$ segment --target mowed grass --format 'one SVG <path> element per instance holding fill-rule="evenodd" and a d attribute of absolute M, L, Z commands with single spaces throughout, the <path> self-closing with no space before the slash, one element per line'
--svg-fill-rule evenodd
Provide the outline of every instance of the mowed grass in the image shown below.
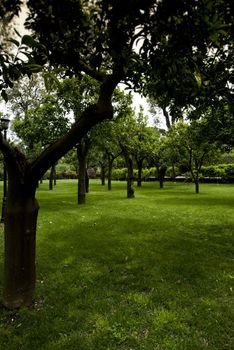
<path fill-rule="evenodd" d="M 22 309 L 16 312 L 0 309 L 0 349 L 9 350 L 167 350 L 217 350 L 234 349 L 234 185 L 201 185 L 201 194 L 195 195 L 193 184 L 179 184 L 165 183 L 165 189 L 160 190 L 157 183 L 143 183 L 142 189 L 136 189 L 136 199 L 126 199 L 125 183 L 114 181 L 111 193 L 97 181 L 92 180 L 86 206 L 77 206 L 76 201 L 76 181 L 59 181 L 54 191 L 48 191 L 48 182 L 41 185 L 37 194 L 41 207 L 39 215 L 37 239 L 37 278 L 36 301 L 32 309 Z M 1 250 L 0 270 L 2 283 L 3 258 Z"/>

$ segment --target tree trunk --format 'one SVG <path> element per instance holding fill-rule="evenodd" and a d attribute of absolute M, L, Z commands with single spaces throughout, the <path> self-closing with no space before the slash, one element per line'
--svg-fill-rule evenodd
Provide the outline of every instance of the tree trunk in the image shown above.
<path fill-rule="evenodd" d="M 160 189 L 163 189 L 164 187 L 164 178 L 162 177 L 160 177 L 159 180 Z"/>
<path fill-rule="evenodd" d="M 85 175 L 85 185 L 86 193 L 89 193 L 89 178 L 87 170 L 87 166 L 86 168 Z"/>
<path fill-rule="evenodd" d="M 35 286 L 35 245 L 37 217 L 39 208 L 39 206 L 35 197 L 35 190 L 29 191 L 28 192 L 27 185 L 23 186 L 20 183 L 13 191 L 9 188 L 9 195 L 7 198 L 7 206 L 4 229 L 5 239 L 5 250 L 4 273 L 3 305 L 8 308 L 11 309 L 19 308 L 21 306 L 28 306 L 32 304 L 34 296 Z"/>
<path fill-rule="evenodd" d="M 160 189 L 163 189 L 164 185 L 164 178 L 166 173 L 167 167 L 165 166 L 160 166 L 158 173 L 159 175 L 159 179 Z"/>
<path fill-rule="evenodd" d="M 50 170 L 49 183 L 49 190 L 53 190 L 54 179 L 55 175 L 55 165 L 53 165 Z"/>
<path fill-rule="evenodd" d="M 194 179 L 195 187 L 195 193 L 198 194 L 199 194 L 199 179 L 197 178 Z"/>
<path fill-rule="evenodd" d="M 112 170 L 114 159 L 115 158 L 109 158 L 108 163 L 108 188 L 109 192 L 111 189 L 111 187 L 112 183 L 111 185 L 112 175 Z"/>
<path fill-rule="evenodd" d="M 142 174 L 143 160 L 139 160 L 138 162 L 137 160 L 138 172 L 137 187 L 141 187 L 142 185 Z"/>
<path fill-rule="evenodd" d="M 83 153 L 78 151 L 79 170 L 78 185 L 78 204 L 85 204 L 86 202 L 86 157 Z"/>
<path fill-rule="evenodd" d="M 103 165 L 101 165 L 101 182 L 102 186 L 105 186 L 105 166 Z"/>
<path fill-rule="evenodd" d="M 133 165 L 133 161 L 131 156 L 127 156 L 127 157 L 126 161 L 128 170 L 127 183 L 127 198 L 133 198 L 135 197 L 134 192 L 133 183 L 134 185 L 134 180 Z"/>
<path fill-rule="evenodd" d="M 79 119 L 73 125 L 67 133 L 52 144 L 44 149 L 40 155 L 32 162 L 27 161 L 24 155 L 17 148 L 13 147 L 0 135 L 0 147 L 5 159 L 9 177 L 4 233 L 5 239 L 4 272 L 3 305 L 11 309 L 31 305 L 33 301 L 35 288 L 35 254 L 36 226 L 39 207 L 35 198 L 36 186 L 39 180 L 46 171 L 82 139 L 93 126 L 105 119 L 109 119 L 113 118 L 113 110 L 111 102 L 112 95 L 116 86 L 122 78 L 122 74 L 113 74 L 106 77 L 101 85 L 99 98 L 97 103 L 86 108 Z"/>
<path fill-rule="evenodd" d="M 56 170 L 56 166 L 54 166 L 54 170 L 53 179 L 53 183 L 55 187 L 57 184 L 57 177 Z"/>

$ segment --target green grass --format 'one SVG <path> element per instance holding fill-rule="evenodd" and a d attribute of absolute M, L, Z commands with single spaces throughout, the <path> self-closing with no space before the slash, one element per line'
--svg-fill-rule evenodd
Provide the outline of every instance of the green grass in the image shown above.
<path fill-rule="evenodd" d="M 0 349 L 9 350 L 172 350 L 217 350 L 234 349 L 234 185 L 201 185 L 201 193 L 196 195 L 192 184 L 176 184 L 166 183 L 164 190 L 159 190 L 156 183 L 144 183 L 142 189 L 136 189 L 136 198 L 131 200 L 126 199 L 125 183 L 113 182 L 113 190 L 109 192 L 94 180 L 87 198 L 87 205 L 77 207 L 76 202 L 76 181 L 59 181 L 56 189 L 49 193 L 47 182 L 41 186 L 37 195 L 41 206 L 38 223 L 37 246 L 37 286 L 35 307 L 30 309 L 21 309 L 17 313 L 0 309 Z M 1 248 L 0 272 L 2 278 L 2 250 Z"/>

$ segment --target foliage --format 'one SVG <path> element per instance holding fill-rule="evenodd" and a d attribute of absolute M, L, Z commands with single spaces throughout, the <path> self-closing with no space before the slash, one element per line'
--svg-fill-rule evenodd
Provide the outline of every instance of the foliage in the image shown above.
<path fill-rule="evenodd" d="M 34 196 L 37 182 L 48 168 L 79 142 L 93 126 L 102 121 L 113 117 L 112 95 L 119 82 L 132 82 L 136 88 L 139 80 L 142 91 L 142 76 L 144 83 L 150 74 L 155 81 L 160 81 L 162 74 L 166 85 L 162 86 L 160 94 L 167 93 L 174 99 L 176 95 L 188 104 L 194 90 L 196 95 L 212 94 L 212 84 L 208 83 L 208 88 L 200 89 L 200 86 L 206 87 L 206 81 L 201 74 L 210 74 L 210 64 L 206 66 L 207 60 L 211 59 L 218 63 L 224 63 L 226 70 L 219 81 L 222 90 L 229 82 L 232 54 L 232 40 L 233 16 L 230 2 L 222 0 L 208 1 L 175 1 L 165 0 L 156 2 L 152 0 L 105 1 L 73 0 L 60 1 L 28 0 L 29 16 L 25 25 L 33 31 L 31 36 L 27 35 L 14 42 L 18 52 L 13 55 L 0 48 L 1 82 L 0 88 L 4 97 L 4 90 L 6 86 L 12 87 L 14 81 L 22 75 L 37 72 L 46 61 L 57 68 L 62 68 L 69 77 L 74 75 L 78 77 L 84 72 L 101 83 L 97 102 L 88 106 L 70 130 L 55 142 L 44 149 L 34 162 L 29 162 L 24 155 L 0 138 L 0 147 L 3 152 L 9 180 L 5 230 L 7 236 L 5 253 L 5 277 L 4 302 L 8 307 L 19 307 L 23 302 L 26 306 L 32 303 L 35 280 L 34 250 L 38 206 Z M 30 223 L 32 239 L 25 241 L 25 234 L 28 235 L 28 221 Z M 217 94 L 221 98 L 231 98 L 226 88 L 225 93 Z M 231 50 L 227 52 L 228 60 L 219 59 L 230 46 Z M 214 56 L 212 50 L 216 49 L 218 45 L 222 49 Z M 16 249 L 17 242 L 26 249 Z M 196 90 L 195 80 L 202 82 Z M 23 219 L 19 220 L 18 210 L 21 210 Z M 27 57 L 27 61 L 22 60 L 18 53 Z M 133 45 L 141 41 L 139 50 Z M 178 75 L 183 83 L 178 84 Z M 194 70 L 196 75 L 199 79 L 194 79 Z M 170 60 L 166 59 L 169 52 Z M 16 264 L 20 260 L 22 264 Z M 228 28 L 222 26 L 227 24 Z"/>
<path fill-rule="evenodd" d="M 149 23 L 149 32 L 161 33 L 159 45 L 157 45 L 157 37 L 148 35 L 143 44 L 142 50 L 146 61 L 149 61 L 145 89 L 147 94 L 163 108 L 167 107 L 171 110 L 191 106 L 196 110 L 204 110 L 208 106 L 216 106 L 225 101 L 231 105 L 233 100 L 233 76 L 232 72 L 233 66 L 233 26 L 234 20 L 233 2 L 221 0 L 193 1 L 173 1 L 167 0 L 159 2 L 157 11 L 154 15 L 154 24 Z M 155 47 L 155 51 L 149 52 L 151 46 Z"/>
<path fill-rule="evenodd" d="M 184 156 L 186 160 L 187 166 L 195 183 L 198 183 L 199 178 L 202 167 L 206 161 L 211 160 L 217 153 L 217 147 L 215 137 L 213 133 L 213 129 L 208 127 L 211 125 L 207 123 L 205 119 L 197 120 L 191 122 L 191 124 L 179 122 L 171 129 L 169 134 L 173 137 L 174 141 L 174 145 L 184 152 Z"/>
<path fill-rule="evenodd" d="M 60 81 L 57 87 L 57 95 L 63 106 L 66 109 L 67 113 L 72 112 L 74 116 L 75 120 L 77 120 L 88 106 L 97 102 L 100 85 L 96 80 L 92 78 L 85 74 L 79 76 L 79 78 L 73 76 L 70 78 L 66 78 Z"/>
<path fill-rule="evenodd" d="M 29 109 L 24 116 L 20 115 L 16 116 L 14 122 L 14 130 L 19 138 L 22 139 L 29 157 L 31 156 L 35 157 L 36 154 L 40 153 L 42 149 L 52 143 L 60 137 L 65 134 L 68 129 L 69 124 L 69 120 L 64 111 L 61 107 L 56 97 L 52 95 L 44 96 L 42 103 L 34 108 Z"/>
<path fill-rule="evenodd" d="M 115 168 L 112 173 L 112 176 L 113 180 L 126 180 L 127 174 L 127 168 Z M 153 177 L 155 179 L 157 175 L 157 169 L 154 167 L 150 168 L 143 168 L 142 171 L 142 176 L 143 180 L 147 180 L 151 177 Z M 137 169 L 134 169 L 134 173 L 136 179 L 137 177 Z"/>
<path fill-rule="evenodd" d="M 228 182 L 230 181 L 233 182 L 234 180 L 234 164 L 219 164 L 217 165 L 204 166 L 201 172 L 204 177 L 219 177 Z"/>

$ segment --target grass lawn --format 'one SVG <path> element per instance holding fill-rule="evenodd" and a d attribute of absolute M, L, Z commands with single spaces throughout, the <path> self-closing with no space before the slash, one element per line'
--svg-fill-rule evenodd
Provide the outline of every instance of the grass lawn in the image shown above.
<path fill-rule="evenodd" d="M 144 183 L 142 189 L 136 189 L 136 199 L 126 199 L 125 183 L 113 182 L 113 189 L 110 193 L 96 181 L 91 182 L 86 206 L 76 206 L 76 181 L 59 181 L 55 191 L 48 191 L 48 182 L 41 185 L 37 195 L 41 206 L 38 223 L 37 244 L 37 278 L 36 301 L 34 308 L 20 310 L 16 312 L 0 309 L 0 349 L 5 350 L 185 350 L 217 350 L 234 349 L 234 185 L 201 185 L 199 196 L 195 194 L 193 185 L 166 183 L 165 189 L 160 190 L 157 183 Z M 3 236 L 1 227 L 0 274 L 0 292 L 2 291 L 3 249 Z"/>

